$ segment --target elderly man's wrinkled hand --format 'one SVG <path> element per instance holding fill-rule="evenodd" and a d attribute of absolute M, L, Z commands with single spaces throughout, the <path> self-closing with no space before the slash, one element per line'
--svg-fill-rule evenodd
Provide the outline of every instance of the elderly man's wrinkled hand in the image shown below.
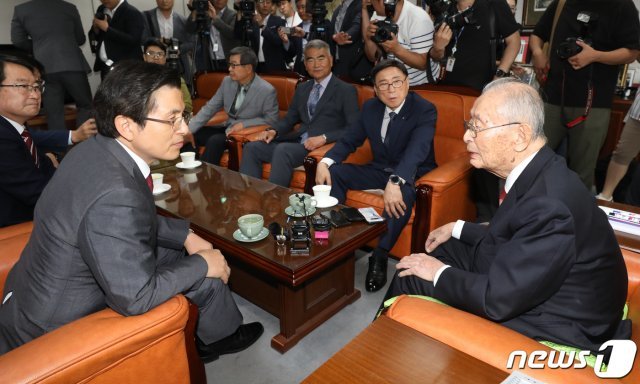
<path fill-rule="evenodd" d="M 399 277 L 403 277 L 413 275 L 428 281 L 434 281 L 435 273 L 446 264 L 437 259 L 424 253 L 420 253 L 418 254 L 413 254 L 403 257 L 396 266 L 396 269 L 401 270 L 398 274 Z"/>
<path fill-rule="evenodd" d="M 455 225 L 455 222 L 451 222 L 440 227 L 430 232 L 428 236 L 425 244 L 425 248 L 426 252 L 431 252 L 441 244 L 449 240 L 452 236 L 453 229 Z"/>

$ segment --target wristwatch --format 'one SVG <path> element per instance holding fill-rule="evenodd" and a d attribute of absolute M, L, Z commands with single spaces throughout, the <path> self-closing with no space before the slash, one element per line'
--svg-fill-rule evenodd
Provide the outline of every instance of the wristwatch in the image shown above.
<path fill-rule="evenodd" d="M 509 73 L 506 72 L 501 69 L 498 68 L 496 71 L 495 76 L 499 78 L 509 77 Z"/>
<path fill-rule="evenodd" d="M 392 184 L 397 185 L 402 185 L 403 183 L 402 179 L 397 175 L 396 175 L 393 174 L 389 176 L 389 180 Z"/>

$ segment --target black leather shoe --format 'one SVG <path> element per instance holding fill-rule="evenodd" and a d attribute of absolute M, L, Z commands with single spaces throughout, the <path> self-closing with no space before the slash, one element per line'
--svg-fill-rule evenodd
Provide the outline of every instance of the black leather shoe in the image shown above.
<path fill-rule="evenodd" d="M 257 322 L 240 325 L 236 331 L 233 334 L 213 343 L 206 345 L 196 338 L 196 344 L 198 353 L 203 361 L 207 363 L 218 359 L 220 355 L 236 353 L 245 349 L 252 345 L 262 334 L 264 329 L 261 323 Z"/>
<path fill-rule="evenodd" d="M 370 292 L 375 292 L 379 290 L 384 287 L 387 281 L 387 258 L 383 259 L 374 256 L 370 256 L 368 270 L 365 281 L 365 289 Z"/>

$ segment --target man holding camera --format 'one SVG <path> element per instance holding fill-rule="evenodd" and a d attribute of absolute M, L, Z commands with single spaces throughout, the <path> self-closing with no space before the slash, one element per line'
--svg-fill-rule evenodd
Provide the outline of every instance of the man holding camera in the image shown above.
<path fill-rule="evenodd" d="M 362 34 L 364 38 L 365 52 L 370 61 L 375 62 L 381 57 L 386 58 L 394 58 L 404 63 L 409 73 L 409 85 L 411 86 L 427 83 L 427 54 L 433 43 L 433 37 L 434 29 L 432 21 L 424 10 L 409 2 L 402 0 L 362 0 Z M 437 64 L 433 63 L 430 69 L 435 76 L 439 69 Z M 371 17 L 367 8 L 370 4 L 375 11 Z"/>
<path fill-rule="evenodd" d="M 546 118 L 544 128 L 549 147 L 555 150 L 566 136 L 568 140 L 567 156 L 569 168 L 576 172 L 587 187 L 592 188 L 595 167 L 600 149 L 606 137 L 610 116 L 610 111 L 617 80 L 619 65 L 633 62 L 638 55 L 640 47 L 638 36 L 640 32 L 638 12 L 631 0 L 589 1 L 566 0 L 556 22 L 554 18 L 560 3 L 556 0 L 549 6 L 536 26 L 529 41 L 535 70 L 546 96 L 545 105 Z M 543 44 L 551 39 L 549 54 L 543 52 Z"/>
<path fill-rule="evenodd" d="M 200 44 L 196 49 L 196 56 L 195 61 L 196 70 L 201 71 L 214 69 L 220 71 L 225 71 L 227 68 L 229 53 L 231 49 L 240 45 L 240 42 L 235 38 L 234 29 L 236 18 L 236 11 L 227 7 L 227 0 L 189 0 L 188 6 L 192 11 L 191 15 L 188 21 L 190 29 L 199 34 L 198 40 Z M 208 46 L 208 55 L 205 55 L 203 49 Z M 195 1 L 199 1 L 199 3 L 194 5 Z M 201 4 L 206 3 L 206 6 Z"/>

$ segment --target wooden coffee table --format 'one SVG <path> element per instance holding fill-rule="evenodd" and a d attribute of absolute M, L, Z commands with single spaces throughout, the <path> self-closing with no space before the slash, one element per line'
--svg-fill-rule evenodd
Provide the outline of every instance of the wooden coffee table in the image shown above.
<path fill-rule="evenodd" d="M 193 170 L 181 170 L 174 167 L 164 167 L 156 171 L 165 175 L 164 182 L 171 185 L 171 190 L 156 197 L 156 205 L 160 214 L 189 220 L 194 231 L 223 252 L 232 269 L 230 284 L 233 291 L 280 319 L 280 333 L 272 338 L 271 346 L 283 354 L 303 337 L 347 305 L 358 299 L 361 293 L 354 288 L 355 250 L 381 234 L 386 228 L 385 224 L 369 225 L 364 223 L 353 224 L 339 229 L 332 229 L 329 240 L 324 243 L 313 243 L 309 255 L 291 255 L 287 247 L 278 246 L 271 236 L 256 242 L 240 242 L 234 239 L 233 234 L 237 229 L 237 220 L 240 216 L 251 213 L 263 214 L 266 227 L 270 222 L 286 223 L 287 217 L 284 211 L 288 205 L 288 198 L 294 191 L 220 167 L 205 164 Z"/>
<path fill-rule="evenodd" d="M 302 382 L 307 384 L 348 383 L 394 383 L 398 384 L 431 383 L 489 383 L 494 384 L 502 382 L 509 374 L 487 364 L 385 316 L 381 316 L 374 322 Z"/>

